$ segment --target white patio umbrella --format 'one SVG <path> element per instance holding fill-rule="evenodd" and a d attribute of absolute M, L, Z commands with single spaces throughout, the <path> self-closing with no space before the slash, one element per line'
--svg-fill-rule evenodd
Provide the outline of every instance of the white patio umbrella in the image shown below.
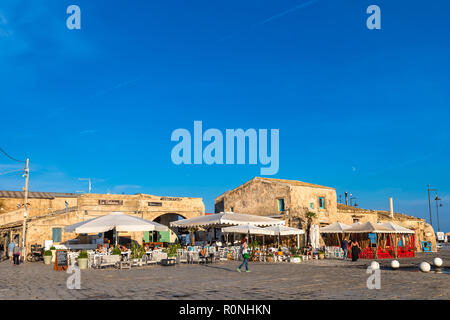
<path fill-rule="evenodd" d="M 321 228 L 319 230 L 320 233 L 343 233 L 348 229 L 352 227 L 350 226 L 340 222 L 336 222 L 336 223 L 331 224 Z"/>
<path fill-rule="evenodd" d="M 216 214 L 208 215 L 175 221 L 171 222 L 169 226 L 174 227 L 186 228 L 193 227 L 201 227 L 208 228 L 212 227 L 219 228 L 236 225 L 246 225 L 261 226 L 284 225 L 286 221 L 260 216 L 247 214 L 243 214 L 228 212 L 223 212 Z"/>
<path fill-rule="evenodd" d="M 227 233 L 231 233 L 235 234 L 236 233 L 243 234 L 247 234 L 248 236 L 253 235 L 263 235 L 263 246 L 265 242 L 264 235 L 271 235 L 272 233 L 264 228 L 259 227 L 252 225 L 236 225 L 238 226 L 234 226 L 222 228 L 222 232 Z"/>
<path fill-rule="evenodd" d="M 305 233 L 304 230 L 285 226 L 283 225 L 275 225 L 277 226 L 273 226 L 264 228 L 266 230 L 270 231 L 273 235 L 277 235 L 278 237 L 278 243 L 280 242 L 279 240 L 280 236 L 295 235 L 297 235 L 297 249 L 299 246 L 299 235 Z"/>
<path fill-rule="evenodd" d="M 401 226 L 391 222 L 387 222 L 385 223 L 378 223 L 377 225 L 391 229 L 394 233 L 409 234 L 415 234 L 415 231 L 412 230 Z"/>
<path fill-rule="evenodd" d="M 320 238 L 319 229 L 318 225 L 311 225 L 310 230 L 310 235 L 311 245 L 314 250 L 318 248 L 319 246 L 319 240 Z"/>
<path fill-rule="evenodd" d="M 124 231 L 130 232 L 147 231 L 167 231 L 168 227 L 164 225 L 137 217 L 125 214 L 121 212 L 114 212 L 107 215 L 101 216 L 71 225 L 64 228 L 64 232 L 85 233 L 103 233 L 112 230 L 116 230 L 116 245 L 118 239 L 117 232 Z"/>

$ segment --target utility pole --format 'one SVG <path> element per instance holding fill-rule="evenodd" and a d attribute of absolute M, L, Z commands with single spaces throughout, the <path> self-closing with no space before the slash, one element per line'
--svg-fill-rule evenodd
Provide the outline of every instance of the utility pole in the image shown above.
<path fill-rule="evenodd" d="M 28 202 L 29 184 L 29 160 L 27 157 L 25 169 L 25 175 L 24 173 L 25 178 L 24 199 L 24 218 L 23 222 L 22 239 L 22 248 L 23 262 L 27 261 L 26 260 L 26 222 L 28 214 L 28 207 L 27 200 Z"/>

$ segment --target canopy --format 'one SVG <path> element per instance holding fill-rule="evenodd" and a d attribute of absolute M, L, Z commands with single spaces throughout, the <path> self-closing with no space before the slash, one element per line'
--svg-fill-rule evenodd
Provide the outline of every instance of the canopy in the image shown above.
<path fill-rule="evenodd" d="M 187 228 L 192 227 L 211 227 L 220 228 L 233 225 L 248 225 L 261 226 L 284 225 L 286 221 L 261 216 L 246 214 L 242 214 L 226 212 L 204 216 L 170 222 L 170 226 L 175 227 Z"/>
<path fill-rule="evenodd" d="M 346 230 L 351 228 L 351 226 L 344 224 L 340 222 L 336 222 L 336 223 L 331 224 L 324 227 L 320 228 L 319 232 L 322 233 L 344 233 L 345 231 Z"/>
<path fill-rule="evenodd" d="M 392 233 L 410 234 L 415 234 L 415 231 L 409 229 L 396 224 L 391 222 L 388 222 L 379 224 L 378 225 L 391 229 L 394 232 Z"/>
<path fill-rule="evenodd" d="M 277 226 L 273 226 L 264 228 L 264 230 L 266 230 L 270 232 L 270 234 L 275 235 L 285 236 L 286 235 L 295 235 L 304 234 L 305 232 L 301 229 L 294 228 L 281 225 L 275 225 Z"/>
<path fill-rule="evenodd" d="M 394 233 L 391 229 L 386 227 L 379 224 L 375 224 L 371 222 L 365 222 L 367 223 L 363 223 L 356 225 L 354 225 L 350 228 L 345 230 L 345 233 Z"/>
<path fill-rule="evenodd" d="M 164 225 L 137 217 L 125 214 L 121 212 L 113 212 L 113 213 L 91 219 L 68 226 L 64 228 L 64 232 L 87 233 L 95 233 L 106 232 L 114 229 L 117 231 L 126 231 L 130 232 L 145 231 L 167 231 L 168 227 Z"/>
<path fill-rule="evenodd" d="M 271 235 L 272 233 L 268 230 L 265 228 L 261 228 L 256 226 L 250 225 L 237 225 L 239 226 L 235 226 L 227 227 L 222 229 L 222 232 L 227 233 L 237 233 L 244 234 L 263 235 Z"/>

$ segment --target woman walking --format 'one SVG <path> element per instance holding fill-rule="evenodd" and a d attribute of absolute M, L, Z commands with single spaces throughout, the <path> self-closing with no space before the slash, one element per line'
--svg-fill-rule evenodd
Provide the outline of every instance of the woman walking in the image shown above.
<path fill-rule="evenodd" d="M 246 269 L 246 272 L 250 272 L 248 269 L 248 258 L 249 260 L 248 246 L 246 237 L 245 236 L 242 240 L 241 245 L 241 250 L 243 258 L 243 262 L 242 263 L 237 269 L 238 272 L 241 272 L 241 268 L 245 265 Z"/>
<path fill-rule="evenodd" d="M 353 240 L 351 246 L 351 251 L 352 261 L 357 261 L 359 257 L 360 248 L 359 243 L 355 240 Z"/>

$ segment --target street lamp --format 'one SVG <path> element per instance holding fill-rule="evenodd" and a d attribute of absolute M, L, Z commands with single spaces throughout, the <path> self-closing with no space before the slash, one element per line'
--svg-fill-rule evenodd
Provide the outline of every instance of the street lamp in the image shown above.
<path fill-rule="evenodd" d="M 430 224 L 432 227 L 432 215 L 431 206 L 430 191 L 434 191 L 437 192 L 437 189 L 430 189 L 430 185 L 429 184 L 427 185 L 428 197 L 429 208 L 430 218 Z"/>
<path fill-rule="evenodd" d="M 436 205 L 437 219 L 438 228 L 438 232 L 440 232 L 439 217 L 439 207 L 442 207 L 443 206 L 441 202 L 442 199 L 438 197 L 437 193 L 436 192 L 436 196 L 434 200 L 436 201 Z"/>

